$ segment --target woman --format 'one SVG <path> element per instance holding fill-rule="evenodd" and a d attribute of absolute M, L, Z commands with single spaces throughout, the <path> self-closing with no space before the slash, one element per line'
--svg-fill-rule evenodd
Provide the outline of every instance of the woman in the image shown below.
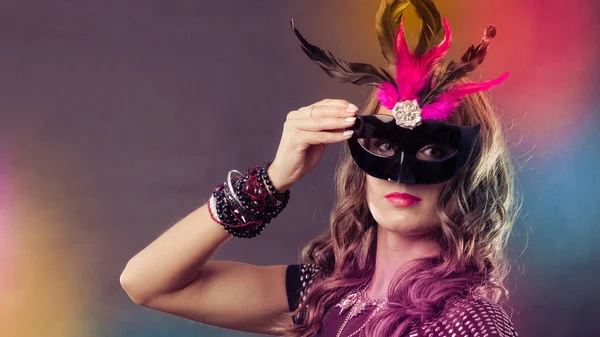
<path fill-rule="evenodd" d="M 180 221 L 130 260 L 121 276 L 121 284 L 132 299 L 140 305 L 215 326 L 257 333 L 291 336 L 351 337 L 356 335 L 383 336 L 518 336 L 500 301 L 508 297 L 503 281 L 509 271 L 504 250 L 518 210 L 513 193 L 514 172 L 500 123 L 482 92 L 504 81 L 506 74 L 493 81 L 472 84 L 464 76 L 482 62 L 495 29 L 488 27 L 480 45 L 470 48 L 459 62 L 441 62 L 451 43 L 450 29 L 430 0 L 411 0 L 423 22 L 423 30 L 414 54 L 407 48 L 400 16 L 410 1 L 383 1 L 377 16 L 380 43 L 395 75 L 372 65 L 345 62 L 307 42 L 294 27 L 306 54 L 331 76 L 344 82 L 377 86 L 366 107 L 359 112 L 357 107 L 342 99 L 327 99 L 288 113 L 274 163 L 251 168 L 242 178 L 229 174 L 226 182 L 216 187 L 209 202 Z M 336 172 L 337 198 L 331 216 L 330 230 L 311 241 L 302 251 L 302 264 L 259 266 L 230 261 L 207 261 L 231 236 L 251 238 L 260 234 L 267 224 L 284 209 L 290 196 L 289 188 L 317 165 L 328 143 L 347 141 L 349 151 L 344 154 Z"/>

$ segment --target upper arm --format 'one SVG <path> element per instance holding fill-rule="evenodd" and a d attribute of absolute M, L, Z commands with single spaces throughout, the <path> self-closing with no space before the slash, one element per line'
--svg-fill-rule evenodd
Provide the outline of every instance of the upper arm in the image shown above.
<path fill-rule="evenodd" d="M 236 330 L 264 334 L 275 334 L 274 323 L 279 322 L 291 325 L 290 303 L 287 286 L 288 265 L 259 266 L 233 261 L 208 261 L 204 266 L 198 277 L 185 287 L 174 292 L 157 296 L 140 305 L 157 310 L 193 320 L 204 324 Z"/>

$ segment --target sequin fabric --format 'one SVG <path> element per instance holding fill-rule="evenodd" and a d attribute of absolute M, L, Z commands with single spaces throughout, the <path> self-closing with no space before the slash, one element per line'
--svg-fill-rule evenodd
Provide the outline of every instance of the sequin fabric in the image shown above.
<path fill-rule="evenodd" d="M 421 326 L 411 332 L 410 337 L 484 337 L 488 336 L 505 337 L 519 337 L 510 319 L 504 310 L 498 304 L 483 300 L 470 300 L 462 299 L 453 303 L 447 311 L 429 324 Z"/>
<path fill-rule="evenodd" d="M 313 264 L 303 264 L 300 268 L 300 281 L 302 282 L 302 286 L 300 294 L 303 302 L 306 298 L 308 288 L 309 289 L 308 285 L 312 284 L 314 276 L 319 270 L 319 267 Z"/>
<path fill-rule="evenodd" d="M 476 300 L 459 299 L 449 303 L 447 308 L 438 317 L 412 329 L 405 337 L 519 337 L 509 317 L 500 305 L 482 299 Z M 288 296 L 290 300 L 290 309 L 305 299 L 315 275 L 319 270 L 317 266 L 309 264 L 293 265 L 298 267 L 300 282 L 294 283 L 301 287 L 299 291 L 292 286 L 288 286 Z M 346 315 L 339 315 L 339 310 L 329 310 L 325 313 L 319 332 L 311 337 L 334 337 Z M 344 337 L 365 321 L 375 307 L 368 308 L 360 315 L 350 320 L 347 327 L 341 337 Z M 294 323 L 298 324 L 303 319 L 303 312 L 294 318 Z M 294 300 L 290 297 L 295 293 L 298 298 Z M 292 273 L 288 273 L 288 277 L 294 277 Z"/>

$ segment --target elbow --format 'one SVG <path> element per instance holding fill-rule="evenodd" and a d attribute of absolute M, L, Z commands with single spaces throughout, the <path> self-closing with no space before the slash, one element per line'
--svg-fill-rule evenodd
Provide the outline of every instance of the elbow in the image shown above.
<path fill-rule="evenodd" d="M 140 287 L 138 282 L 133 278 L 131 274 L 126 267 L 121 274 L 119 280 L 121 287 L 133 302 L 138 305 L 143 306 L 148 302 L 147 296 L 143 296 L 139 291 Z"/>

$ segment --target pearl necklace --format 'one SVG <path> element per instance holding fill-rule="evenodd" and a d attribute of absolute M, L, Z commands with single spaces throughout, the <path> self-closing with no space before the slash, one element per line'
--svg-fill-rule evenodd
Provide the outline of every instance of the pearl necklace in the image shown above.
<path fill-rule="evenodd" d="M 351 318 L 360 315 L 364 309 L 365 310 L 368 305 L 377 305 L 373 312 L 365 322 L 355 331 L 345 337 L 352 337 L 361 331 L 374 316 L 379 311 L 387 306 L 388 302 L 387 297 L 373 300 L 366 296 L 366 288 L 360 291 L 352 293 L 347 296 L 339 303 L 334 306 L 337 307 L 341 307 L 339 315 L 341 315 L 346 309 L 350 308 L 349 312 L 344 321 L 337 332 L 336 337 L 340 337 L 343 330 Z"/>

